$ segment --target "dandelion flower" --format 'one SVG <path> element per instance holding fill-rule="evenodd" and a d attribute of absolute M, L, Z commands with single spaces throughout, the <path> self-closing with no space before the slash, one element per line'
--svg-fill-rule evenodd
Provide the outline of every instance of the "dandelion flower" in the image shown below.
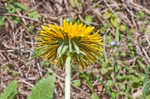
<path fill-rule="evenodd" d="M 98 31 L 94 33 L 94 27 L 85 25 L 83 24 L 79 24 L 70 22 L 66 22 L 64 19 L 63 22 L 62 26 L 60 26 L 56 24 L 52 25 L 53 24 L 48 24 L 48 26 L 41 26 L 42 28 L 36 37 L 36 46 L 38 50 L 42 50 L 40 51 L 42 52 L 40 56 L 49 61 L 52 62 L 55 60 L 57 65 L 62 67 L 63 69 L 66 60 L 67 54 L 67 53 L 71 53 L 72 57 L 72 63 L 75 64 L 79 65 L 83 68 L 93 63 L 94 62 L 98 61 L 98 60 L 101 56 L 102 51 L 103 53 L 102 44 L 102 38 L 98 33 Z"/>

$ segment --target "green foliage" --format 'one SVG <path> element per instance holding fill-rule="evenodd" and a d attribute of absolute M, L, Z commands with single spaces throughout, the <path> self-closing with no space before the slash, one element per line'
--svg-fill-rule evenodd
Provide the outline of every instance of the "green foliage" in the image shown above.
<path fill-rule="evenodd" d="M 119 14 L 121 13 L 119 11 L 116 11 L 115 13 L 112 13 L 110 10 L 106 11 L 103 15 L 103 17 L 105 19 L 108 20 L 115 29 L 116 30 L 116 33 L 119 33 L 121 31 L 121 32 L 125 32 L 127 28 L 126 25 L 125 25 L 121 23 L 121 20 L 120 21 Z M 104 27 L 106 27 L 106 26 L 103 26 L 101 29 L 104 30 Z M 102 32 L 104 34 L 103 30 Z M 109 24 L 107 23 L 107 24 Z M 106 24 L 106 23 L 105 23 Z M 108 26 L 108 25 L 107 25 Z M 107 27 L 108 28 L 108 27 Z M 118 36 L 117 37 L 118 37 Z"/>
<path fill-rule="evenodd" d="M 147 15 L 142 11 L 138 11 L 136 16 L 138 20 L 142 19 Z"/>
<path fill-rule="evenodd" d="M 100 29 L 100 33 L 105 34 L 107 29 L 109 28 L 109 24 L 105 23 L 104 23 L 102 27 Z"/>
<path fill-rule="evenodd" d="M 150 99 L 150 95 L 149 95 L 144 98 L 146 99 Z"/>
<path fill-rule="evenodd" d="M 18 11 L 29 11 L 30 9 L 30 8 L 22 4 L 15 2 L 12 3 L 8 2 L 8 4 L 7 9 L 9 14 L 14 14 Z"/>
<path fill-rule="evenodd" d="M 47 67 L 51 66 L 50 62 L 46 61 L 41 61 L 40 64 L 40 66 L 44 66 Z"/>
<path fill-rule="evenodd" d="M 47 78 L 44 78 L 39 81 L 32 89 L 32 93 L 30 96 L 29 95 L 27 99 L 53 99 L 53 94 L 55 86 L 55 77 L 49 75 Z"/>
<path fill-rule="evenodd" d="M 94 93 L 91 95 L 91 99 L 99 99 L 99 98 L 96 93 Z"/>
<path fill-rule="evenodd" d="M 14 76 L 17 76 L 19 73 L 17 71 L 13 71 L 10 73 Z"/>
<path fill-rule="evenodd" d="M 17 89 L 17 81 L 12 81 L 9 85 L 8 83 L 8 87 L 5 88 L 3 93 L 0 95 L 0 99 L 14 99 L 14 98 L 18 92 Z"/>
<path fill-rule="evenodd" d="M 149 78 L 148 74 L 145 74 L 141 72 L 139 72 L 139 68 L 142 69 L 146 71 L 149 73 L 149 69 L 144 69 L 144 67 L 146 67 L 142 60 L 142 58 L 137 59 L 137 62 L 140 61 L 139 63 L 141 63 L 144 65 L 139 64 L 139 67 L 137 67 L 137 69 L 131 67 L 130 64 L 127 63 L 121 60 L 120 56 L 129 57 L 131 59 L 136 57 L 135 51 L 134 51 L 135 49 L 132 43 L 130 42 L 129 41 L 126 47 L 127 48 L 129 52 L 127 53 L 122 51 L 122 50 L 120 51 L 119 47 L 113 47 L 113 58 L 115 59 L 114 64 L 108 57 L 106 61 L 104 56 L 100 60 L 101 65 L 100 72 L 105 78 L 104 78 L 106 82 L 104 84 L 103 80 L 97 80 L 104 86 L 104 90 L 110 97 L 110 99 L 117 99 L 115 98 L 119 96 L 119 98 L 124 97 L 126 98 L 124 99 L 132 99 L 131 91 L 134 87 L 135 90 L 137 90 L 143 86 L 147 84 L 144 83 L 147 82 Z M 111 35 L 107 35 L 105 41 L 106 39 L 106 43 L 110 42 L 112 38 Z M 148 90 L 148 93 L 146 94 L 144 99 L 146 99 L 147 96 L 148 98 L 149 92 L 149 88 L 145 88 L 145 90 Z M 115 77 L 111 76 L 114 74 L 115 74 Z M 130 57 L 130 54 L 134 56 Z M 118 89 L 116 91 L 116 85 Z M 123 74 L 121 73 L 122 71 L 124 72 Z M 117 33 L 115 36 L 118 35 Z M 119 35 L 118 37 L 120 37 Z M 137 65 L 137 63 L 135 64 Z M 118 92 L 119 90 L 119 94 Z M 121 33 L 120 34 L 121 36 Z"/>
<path fill-rule="evenodd" d="M 16 13 L 16 7 L 12 4 L 8 3 L 7 9 L 9 14 L 13 14 Z M 19 8 L 18 10 L 20 10 Z"/>
<path fill-rule="evenodd" d="M 27 14 L 27 16 L 31 18 L 38 19 L 40 18 L 40 16 L 38 12 L 33 10 L 32 12 L 30 9 L 30 8 L 22 4 L 15 2 L 13 2 L 7 1 L 7 8 L 6 8 L 8 13 L 11 15 L 12 14 L 16 14 L 17 12 L 17 11 L 21 13 L 24 11 L 25 11 L 29 12 Z M 20 23 L 20 21 L 21 21 L 19 17 L 13 16 L 9 16 L 8 18 L 13 22 L 16 24 Z M 0 26 L 4 25 L 5 21 L 5 16 L 0 16 Z M 30 31 L 31 29 L 32 28 L 34 27 L 30 27 Z"/>
<path fill-rule="evenodd" d="M 119 27 L 120 31 L 124 32 L 125 30 L 126 32 L 126 25 L 120 25 Z"/>
<path fill-rule="evenodd" d="M 32 58 L 35 58 L 41 55 L 43 51 L 38 49 L 34 49 L 34 54 L 33 52 Z"/>
<path fill-rule="evenodd" d="M 28 13 L 28 15 L 30 18 L 39 19 L 40 17 L 39 13 L 36 11 L 32 11 Z"/>
<path fill-rule="evenodd" d="M 111 99 L 116 99 L 117 95 L 117 93 L 116 92 L 112 92 L 111 95 Z"/>
<path fill-rule="evenodd" d="M 30 96 L 29 95 L 27 99 L 53 99 L 53 94 L 55 86 L 55 78 L 54 76 L 50 76 L 50 75 L 46 78 L 44 78 L 39 81 L 32 89 L 32 93 Z M 17 81 L 12 81 L 9 85 L 8 83 L 8 87 L 5 88 L 3 93 L 0 95 L 0 99 L 15 99 L 14 97 L 18 94 L 17 87 Z"/>
<path fill-rule="evenodd" d="M 102 66 L 101 70 L 100 68 L 100 72 L 103 76 L 104 75 L 111 73 L 113 69 L 111 64 L 110 64 L 109 59 L 107 63 L 104 59 L 102 62 L 101 60 Z"/>
<path fill-rule="evenodd" d="M 102 80 L 101 80 L 97 77 L 98 82 L 99 82 L 103 85 L 106 92 L 109 96 L 113 97 L 113 99 L 115 99 L 114 97 L 114 93 L 116 92 L 112 92 L 109 88 L 109 87 L 106 86 Z"/>
<path fill-rule="evenodd" d="M 150 90 L 149 92 L 150 86 L 150 81 L 146 82 L 146 83 L 143 89 L 143 97 L 144 97 L 149 94 L 150 94 Z"/>
<path fill-rule="evenodd" d="M 20 18 L 16 17 L 9 16 L 9 19 L 13 21 L 11 22 L 15 22 L 13 23 L 18 24 L 20 22 Z"/>
<path fill-rule="evenodd" d="M 118 28 L 120 26 L 121 22 L 120 18 L 118 16 L 119 12 L 117 12 L 113 14 L 110 20 L 111 24 L 116 28 Z"/>
<path fill-rule="evenodd" d="M 122 1 L 120 0 L 115 0 L 115 2 L 120 3 Z"/>
<path fill-rule="evenodd" d="M 108 11 L 104 13 L 103 18 L 105 19 L 109 19 L 112 15 L 112 13 L 109 9 Z"/>
<path fill-rule="evenodd" d="M 77 24 L 81 24 L 82 23 L 81 20 L 78 19 L 76 22 Z"/>
<path fill-rule="evenodd" d="M 108 80 L 106 84 L 106 86 L 108 86 L 110 88 L 114 87 L 113 86 L 113 81 L 112 80 Z"/>
<path fill-rule="evenodd" d="M 15 2 L 14 5 L 18 8 L 20 8 L 20 10 L 25 10 L 26 11 L 30 10 L 30 8 L 22 4 Z"/>
<path fill-rule="evenodd" d="M 5 16 L 0 16 L 0 26 L 4 25 L 5 21 Z"/>
<path fill-rule="evenodd" d="M 84 73 L 80 73 L 80 77 L 85 80 L 88 85 L 88 86 L 92 91 L 93 89 L 93 78 L 91 74 L 92 73 L 86 72 Z"/>
<path fill-rule="evenodd" d="M 139 32 L 144 32 L 142 33 L 146 34 L 150 32 L 149 26 L 148 23 L 149 25 L 149 20 L 145 17 L 147 17 L 147 14 L 142 11 L 138 11 L 136 15 L 136 18 L 139 23 L 140 23 Z"/>
<path fill-rule="evenodd" d="M 117 27 L 116 32 L 116 41 L 119 41 L 120 35 L 119 29 Z"/>
<path fill-rule="evenodd" d="M 92 23 L 93 21 L 93 19 L 91 15 L 87 15 L 86 17 L 85 15 L 85 20 L 87 23 L 88 24 Z"/>
<path fill-rule="evenodd" d="M 81 4 L 80 0 L 69 0 L 69 4 L 70 3 L 72 7 L 76 8 L 77 7 L 81 7 L 82 6 L 82 2 Z"/>
<path fill-rule="evenodd" d="M 35 27 L 32 25 L 27 28 L 28 32 L 32 32 L 33 31 Z"/>
<path fill-rule="evenodd" d="M 80 80 L 76 80 L 72 82 L 72 85 L 77 87 L 81 86 L 81 81 Z"/>

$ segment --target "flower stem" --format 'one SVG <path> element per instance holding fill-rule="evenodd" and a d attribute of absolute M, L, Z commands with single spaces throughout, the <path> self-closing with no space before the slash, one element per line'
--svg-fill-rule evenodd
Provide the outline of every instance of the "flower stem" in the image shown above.
<path fill-rule="evenodd" d="M 66 59 L 65 66 L 65 99 L 70 99 L 71 89 L 71 64 L 70 66 L 71 62 L 71 56 L 72 55 L 68 54 Z"/>

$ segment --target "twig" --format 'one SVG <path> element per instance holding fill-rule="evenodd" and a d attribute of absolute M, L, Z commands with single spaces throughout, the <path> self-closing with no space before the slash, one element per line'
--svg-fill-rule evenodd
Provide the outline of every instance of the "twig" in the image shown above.
<path fill-rule="evenodd" d="M 150 46 L 150 41 L 148 35 L 145 35 L 145 37 L 147 41 L 149 46 Z"/>
<path fill-rule="evenodd" d="M 133 2 L 133 0 L 129 0 L 125 1 L 130 5 L 133 5 L 130 7 L 132 7 L 136 10 L 141 10 L 150 15 L 150 10 L 149 10 L 143 6 L 140 5 Z"/>
<path fill-rule="evenodd" d="M 24 18 L 21 18 L 25 25 L 27 25 L 27 24 Z M 17 10 L 17 14 L 20 16 L 22 16 L 20 12 Z"/>
<path fill-rule="evenodd" d="M 64 78 L 63 78 L 55 73 L 52 69 L 48 68 L 48 71 L 54 75 L 59 79 L 63 81 L 65 81 Z M 90 94 L 89 94 L 82 89 L 78 87 L 72 86 L 75 88 L 79 90 L 86 95 L 90 96 Z M 71 85 L 72 85 L 72 84 L 71 83 Z"/>
<path fill-rule="evenodd" d="M 82 89 L 78 87 L 72 86 L 75 88 L 79 90 L 83 93 L 87 95 L 88 96 L 90 96 L 90 94 L 89 94 Z"/>
<path fill-rule="evenodd" d="M 144 53 L 147 59 L 147 60 L 149 63 L 150 65 L 150 58 L 144 48 L 142 48 L 142 50 Z"/>
<path fill-rule="evenodd" d="M 32 87 L 34 86 L 34 85 L 30 83 L 25 81 L 26 80 L 21 79 L 21 80 L 18 81 L 26 84 Z"/>
<path fill-rule="evenodd" d="M 114 13 L 113 9 L 111 7 L 108 3 L 107 0 L 103 0 L 106 5 L 112 12 L 113 13 Z"/>
<path fill-rule="evenodd" d="M 42 71 L 41 68 L 40 63 L 38 61 L 37 66 L 39 71 L 39 75 L 42 77 L 43 75 L 41 71 Z"/>
<path fill-rule="evenodd" d="M 99 1 L 91 6 L 89 6 L 89 7 L 86 11 L 85 9 L 85 13 L 86 13 L 91 10 L 95 8 L 97 6 L 103 1 L 100 0 Z"/>
<path fill-rule="evenodd" d="M 64 81 L 64 78 L 63 78 L 55 73 L 52 69 L 48 68 L 48 71 L 54 75 L 59 79 L 63 81 Z"/>

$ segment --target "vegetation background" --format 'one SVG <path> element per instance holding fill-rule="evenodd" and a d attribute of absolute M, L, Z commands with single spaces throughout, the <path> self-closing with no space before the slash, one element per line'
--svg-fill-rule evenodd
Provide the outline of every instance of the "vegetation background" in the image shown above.
<path fill-rule="evenodd" d="M 53 95 L 54 99 L 64 99 L 64 71 L 50 63 L 45 61 L 38 57 L 40 52 L 34 50 L 34 38 L 39 31 L 42 25 L 52 24 L 56 23 L 61 25 L 63 19 L 74 22 L 83 23 L 89 25 L 95 26 L 96 30 L 100 30 L 100 35 L 103 36 L 104 50 L 105 50 L 103 56 L 99 61 L 99 62 L 83 70 L 81 70 L 75 67 L 72 72 L 72 99 L 150 99 L 150 93 L 149 89 L 150 85 L 150 0 L 0 0 L 0 93 L 3 93 L 5 88 L 10 84 L 10 89 L 4 96 L 8 95 L 8 99 L 27 99 L 27 97 L 31 99 L 32 96 L 30 96 L 32 89 L 39 80 L 50 75 L 56 76 L 56 79 L 50 76 L 52 80 L 48 79 L 45 81 L 49 82 L 50 81 L 55 82 L 55 90 L 53 84 L 52 84 L 54 91 Z M 46 89 L 43 85 L 39 90 Z M 12 91 L 11 97 L 7 94 Z M 46 85 L 49 86 L 48 82 Z M 39 83 L 43 83 L 42 81 Z"/>

